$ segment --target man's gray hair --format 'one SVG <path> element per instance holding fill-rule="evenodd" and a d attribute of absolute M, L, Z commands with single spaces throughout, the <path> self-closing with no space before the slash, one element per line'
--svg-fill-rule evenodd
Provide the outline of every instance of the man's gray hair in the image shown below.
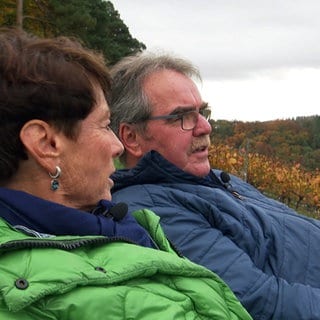
<path fill-rule="evenodd" d="M 185 59 L 169 54 L 149 52 L 144 52 L 126 57 L 121 60 L 111 68 L 111 76 L 113 80 L 111 104 L 110 106 L 111 112 L 111 126 L 114 132 L 119 136 L 119 127 L 121 123 L 135 123 L 138 129 L 142 134 L 145 130 L 146 124 L 143 120 L 148 119 L 152 113 L 152 106 L 146 94 L 143 89 L 143 83 L 148 76 L 158 71 L 165 70 L 173 70 L 188 77 L 201 81 L 201 76 L 199 70 L 192 63 Z M 122 157 L 122 162 L 125 158 L 125 151 Z"/>

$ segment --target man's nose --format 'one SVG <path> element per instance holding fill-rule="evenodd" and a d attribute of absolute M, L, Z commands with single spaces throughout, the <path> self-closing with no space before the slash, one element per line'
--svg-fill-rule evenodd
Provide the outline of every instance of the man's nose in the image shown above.
<path fill-rule="evenodd" d="M 200 114 L 199 115 L 198 120 L 196 125 L 193 131 L 194 136 L 198 136 L 203 135 L 210 134 L 212 130 L 211 124 L 209 122 L 205 117 Z"/>

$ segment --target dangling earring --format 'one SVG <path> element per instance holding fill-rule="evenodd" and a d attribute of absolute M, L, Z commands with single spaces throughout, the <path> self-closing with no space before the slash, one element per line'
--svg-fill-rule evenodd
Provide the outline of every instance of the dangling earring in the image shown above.
<path fill-rule="evenodd" d="M 56 166 L 56 172 L 53 174 L 52 175 L 49 171 L 49 175 L 52 180 L 51 181 L 51 190 L 56 191 L 59 187 L 59 181 L 57 180 L 60 176 L 61 172 L 61 170 L 59 166 Z"/>

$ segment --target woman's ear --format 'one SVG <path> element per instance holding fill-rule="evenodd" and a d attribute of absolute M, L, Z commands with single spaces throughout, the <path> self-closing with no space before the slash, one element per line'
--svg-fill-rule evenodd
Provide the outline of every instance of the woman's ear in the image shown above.
<path fill-rule="evenodd" d="M 121 123 L 119 129 L 119 137 L 124 146 L 127 155 L 138 159 L 142 157 L 143 155 L 141 140 L 140 136 L 136 129 L 134 125 L 129 124 L 125 123 Z"/>
<path fill-rule="evenodd" d="M 33 119 L 24 124 L 20 132 L 20 138 L 25 148 L 27 153 L 33 157 L 36 161 L 48 171 L 52 170 L 56 165 L 57 161 L 56 160 L 59 156 L 60 152 L 59 147 L 59 136 L 56 131 L 51 125 L 44 121 L 36 119 Z"/>

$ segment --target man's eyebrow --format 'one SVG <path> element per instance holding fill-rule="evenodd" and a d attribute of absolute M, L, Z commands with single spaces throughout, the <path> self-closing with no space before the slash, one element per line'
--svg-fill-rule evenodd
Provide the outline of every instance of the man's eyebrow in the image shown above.
<path fill-rule="evenodd" d="M 170 114 L 171 115 L 179 114 L 191 111 L 193 111 L 197 109 L 195 106 L 179 106 L 175 108 Z M 209 104 L 207 102 L 203 102 L 200 107 L 199 109 L 204 109 L 209 108 Z"/>
<path fill-rule="evenodd" d="M 200 109 L 207 109 L 208 108 L 209 109 L 210 108 L 208 102 L 203 102 L 200 107 Z"/>
<path fill-rule="evenodd" d="M 179 114 L 191 111 L 196 110 L 196 107 L 192 106 L 179 106 L 172 110 L 172 113 L 171 111 L 170 115 Z"/>

